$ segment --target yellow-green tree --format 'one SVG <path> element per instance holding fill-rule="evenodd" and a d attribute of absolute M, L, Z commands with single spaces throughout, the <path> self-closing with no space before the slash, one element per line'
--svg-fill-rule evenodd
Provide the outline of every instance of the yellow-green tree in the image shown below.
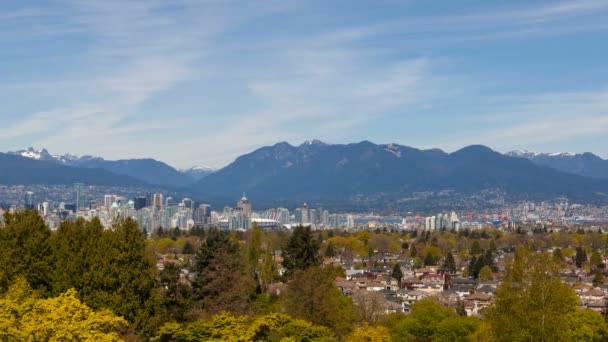
<path fill-rule="evenodd" d="M 226 312 L 215 315 L 208 320 L 200 321 L 182 325 L 175 323 L 166 323 L 152 340 L 156 342 L 222 341 L 248 342 L 261 341 L 304 341 L 337 342 L 338 340 L 332 332 L 326 327 L 314 325 L 309 322 L 299 319 L 295 319 L 287 315 L 274 313 L 256 318 L 249 316 L 234 316 Z"/>
<path fill-rule="evenodd" d="M 424 299 L 412 305 L 412 311 L 410 315 L 396 314 L 387 315 L 382 323 L 390 330 L 394 341 L 405 341 L 428 340 L 445 342 L 452 341 L 468 341 L 479 325 L 479 320 L 473 318 L 460 316 L 452 309 L 441 305 L 433 299 Z"/>
<path fill-rule="evenodd" d="M 507 276 L 497 291 L 494 305 L 484 313 L 491 325 L 496 341 L 569 341 L 569 332 L 564 323 L 564 318 L 576 309 L 578 302 L 575 292 L 560 280 L 560 264 L 554 262 L 550 254 L 533 252 L 524 247 L 519 247 L 516 252 L 514 260 L 507 265 Z"/>
<path fill-rule="evenodd" d="M 350 334 L 345 338 L 345 342 L 391 342 L 392 338 L 389 330 L 385 327 L 379 326 L 376 327 L 365 324 L 361 327 L 357 328 Z"/>
<path fill-rule="evenodd" d="M 45 299 L 39 298 L 30 288 L 25 279 L 19 279 L 0 300 L 0 340 L 9 341 L 123 341 L 119 334 L 126 326 L 127 322 L 123 319 L 116 316 L 108 310 L 94 311 L 80 301 L 76 296 L 76 291 L 72 289 L 56 297 Z"/>
<path fill-rule="evenodd" d="M 340 336 L 344 336 L 349 333 L 357 317 L 357 315 L 351 299 L 343 295 L 341 291 L 337 288 L 334 282 L 336 271 L 331 268 L 308 267 L 308 269 L 297 271 L 288 284 L 286 292 L 283 299 L 285 311 L 294 317 L 303 319 L 313 323 L 329 327 Z"/>

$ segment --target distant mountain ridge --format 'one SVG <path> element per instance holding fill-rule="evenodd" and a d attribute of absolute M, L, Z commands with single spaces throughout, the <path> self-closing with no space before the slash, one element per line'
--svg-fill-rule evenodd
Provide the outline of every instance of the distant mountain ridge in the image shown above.
<path fill-rule="evenodd" d="M 45 185 L 66 185 L 81 182 L 91 185 L 110 186 L 139 187 L 149 187 L 150 185 L 138 179 L 129 176 L 116 174 L 104 169 L 92 168 L 82 168 L 63 165 L 54 162 L 15 155 L 0 153 L 0 184 L 5 185 L 30 185 L 34 184 Z"/>
<path fill-rule="evenodd" d="M 398 198 L 417 192 L 450 190 L 465 193 L 473 193 L 486 190 L 500 190 L 512 194 L 530 194 L 544 196 L 572 196 L 608 198 L 608 181 L 589 178 L 566 173 L 547 167 L 537 165 L 529 160 L 501 154 L 481 145 L 468 146 L 450 154 L 438 149 L 422 150 L 396 144 L 375 144 L 368 141 L 343 145 L 332 145 L 317 141 L 310 141 L 297 147 L 284 142 L 261 148 L 237 158 L 234 162 L 195 184 L 193 189 L 203 196 L 228 196 L 236 198 L 245 191 L 250 198 L 265 200 L 292 200 L 296 201 L 325 200 L 353 200 L 357 198 Z"/>
<path fill-rule="evenodd" d="M 608 160 L 603 159 L 593 153 L 587 152 L 579 154 L 575 153 L 543 153 L 524 150 L 517 150 L 504 153 L 509 156 L 524 158 L 530 160 L 536 164 L 542 166 L 547 166 L 560 171 L 587 177 L 604 179 L 608 179 Z"/>
<path fill-rule="evenodd" d="M 162 162 L 150 158 L 136 159 L 112 160 L 105 160 L 104 158 L 87 155 L 80 157 L 71 154 L 59 155 L 50 154 L 47 149 L 36 150 L 30 146 L 28 149 L 7 153 L 32 159 L 65 165 L 83 168 L 100 168 L 117 174 L 129 176 L 150 184 L 172 187 L 186 187 L 215 171 L 214 169 L 206 167 L 194 167 L 185 171 L 178 170 Z"/>

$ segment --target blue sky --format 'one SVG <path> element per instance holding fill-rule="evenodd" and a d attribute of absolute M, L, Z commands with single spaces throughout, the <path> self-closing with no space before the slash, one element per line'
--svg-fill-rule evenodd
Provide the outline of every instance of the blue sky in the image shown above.
<path fill-rule="evenodd" d="M 590 151 L 608 158 L 608 1 L 409 1 L 405 0 L 347 1 L 257 1 L 185 0 L 137 1 L 115 0 L 93 1 L 67 0 L 39 1 L 2 0 L 0 8 L 0 152 L 30 147 L 47 148 L 54 153 L 91 154 L 110 158 L 155 157 L 179 168 L 194 165 L 222 166 L 258 147 L 285 140 L 296 145 L 307 139 L 317 138 L 334 144 L 365 140 L 452 151 L 469 144 L 484 144 L 502 152 L 514 149 L 581 152 Z"/>

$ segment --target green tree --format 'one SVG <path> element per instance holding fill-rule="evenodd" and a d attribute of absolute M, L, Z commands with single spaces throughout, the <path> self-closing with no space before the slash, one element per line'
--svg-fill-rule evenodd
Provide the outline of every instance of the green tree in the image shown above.
<path fill-rule="evenodd" d="M 555 248 L 552 253 L 553 259 L 554 262 L 563 263 L 564 261 L 564 257 L 560 248 Z"/>
<path fill-rule="evenodd" d="M 583 263 L 587 262 L 587 256 L 585 251 L 583 247 L 577 247 L 576 250 L 575 263 L 578 268 L 582 267 Z"/>
<path fill-rule="evenodd" d="M 194 269 L 196 277 L 193 283 L 193 287 L 197 308 L 209 313 L 217 313 L 223 311 L 229 311 L 237 313 L 242 313 L 248 310 L 250 302 L 250 296 L 253 292 L 254 284 L 252 279 L 246 275 L 240 262 L 239 249 L 238 245 L 232 240 L 227 232 L 216 229 L 210 229 L 201 245 L 200 249 L 197 254 Z"/>
<path fill-rule="evenodd" d="M 553 261 L 552 256 L 546 253 L 534 253 L 523 247 L 519 247 L 515 254 L 514 260 L 508 264 L 506 277 L 497 290 L 495 298 L 495 304 L 486 310 L 484 314 L 490 323 L 496 340 L 501 341 L 568 341 L 568 331 L 563 327 L 562 318 L 574 310 L 578 305 L 578 300 L 573 290 L 562 282 L 560 276 L 561 266 Z"/>
<path fill-rule="evenodd" d="M 327 245 L 325 251 L 325 257 L 334 257 L 335 253 L 334 246 L 332 242 L 330 241 Z"/>
<path fill-rule="evenodd" d="M 417 257 L 418 257 L 417 248 L 416 250 L 416 245 L 414 244 L 412 244 L 410 250 L 410 257 L 414 258 Z"/>
<path fill-rule="evenodd" d="M 412 305 L 412 310 L 410 315 L 395 314 L 386 316 L 383 323 L 391 332 L 394 341 L 408 341 L 427 340 L 432 341 L 469 341 L 470 336 L 474 333 L 478 325 L 478 320 L 473 318 L 463 317 L 459 315 L 452 309 L 441 305 L 432 299 L 424 299 Z"/>
<path fill-rule="evenodd" d="M 280 278 L 278 269 L 277 264 L 274 259 L 274 255 L 268 247 L 264 253 L 263 262 L 260 272 L 260 277 L 263 285 L 265 286 L 273 283 Z"/>
<path fill-rule="evenodd" d="M 155 264 L 154 256 L 146 251 L 146 240 L 136 222 L 129 217 L 113 225 L 111 229 L 104 231 L 98 247 L 94 252 L 95 254 L 92 258 L 90 268 L 87 273 L 91 277 L 88 284 L 79 293 L 85 302 L 94 309 L 109 308 L 116 314 L 125 318 L 138 332 L 143 337 L 151 336 L 159 322 L 161 295 L 157 281 L 158 271 Z"/>
<path fill-rule="evenodd" d="M 482 280 L 491 280 L 492 278 L 492 270 L 489 266 L 485 265 L 480 270 L 478 274 L 478 278 Z"/>
<path fill-rule="evenodd" d="M 602 258 L 599 252 L 598 251 L 594 249 L 591 255 L 590 262 L 592 266 L 597 266 L 602 264 L 603 262 Z"/>
<path fill-rule="evenodd" d="M 192 243 L 188 240 L 187 239 L 182 248 L 182 254 L 191 255 L 195 253 L 195 249 Z"/>
<path fill-rule="evenodd" d="M 602 315 L 590 309 L 578 309 L 568 314 L 563 320 L 566 324 L 566 340 L 571 341 L 591 341 L 595 342 L 606 341 L 608 340 L 608 327 Z"/>
<path fill-rule="evenodd" d="M 435 259 L 431 253 L 427 253 L 425 257 L 424 262 L 425 266 L 436 265 L 437 263 Z"/>
<path fill-rule="evenodd" d="M 604 281 L 603 270 L 597 270 L 592 281 L 593 286 L 595 287 L 599 287 L 604 284 Z"/>
<path fill-rule="evenodd" d="M 319 243 L 313 238 L 310 227 L 305 227 L 300 225 L 296 227 L 286 245 L 282 248 L 283 265 L 285 268 L 285 275 L 289 276 L 298 270 L 304 270 L 309 267 L 321 265 L 321 259 L 319 255 Z"/>
<path fill-rule="evenodd" d="M 444 260 L 443 267 L 451 272 L 455 272 L 456 270 L 456 265 L 455 260 L 451 252 L 448 252 Z"/>
<path fill-rule="evenodd" d="M 478 255 L 482 253 L 482 249 L 481 248 L 480 243 L 478 240 L 474 240 L 471 246 L 470 253 L 472 255 Z"/>
<path fill-rule="evenodd" d="M 32 210 L 26 210 L 13 213 L 5 212 L 4 217 L 4 226 L 0 226 L 0 276 L 0 291 L 6 291 L 12 282 L 19 276 L 24 276 L 29 284 L 35 289 L 47 293 L 51 290 L 50 277 L 52 270 L 51 250 L 49 240 L 51 233 L 38 213 Z"/>
<path fill-rule="evenodd" d="M 193 298 L 191 285 L 185 280 L 180 279 L 180 267 L 176 264 L 168 261 L 160 273 L 159 279 L 163 295 L 162 305 L 168 318 L 182 322 L 187 319 L 186 315 L 189 308 L 191 307 Z"/>
<path fill-rule="evenodd" d="M 399 263 L 395 263 L 393 267 L 391 276 L 396 279 L 397 279 L 400 284 L 401 282 L 403 277 L 403 273 L 402 271 Z"/>
<path fill-rule="evenodd" d="M 56 231 L 51 237 L 50 242 L 52 253 L 54 268 L 51 276 L 53 287 L 53 293 L 57 295 L 66 291 L 71 288 L 75 288 L 85 298 L 93 291 L 96 286 L 94 282 L 103 277 L 92 277 L 91 274 L 98 266 L 96 256 L 101 255 L 104 251 L 100 250 L 100 243 L 104 230 L 104 228 L 99 219 L 95 218 L 89 221 L 79 218 L 75 222 L 63 221 Z"/>
<path fill-rule="evenodd" d="M 300 270 L 293 274 L 291 281 L 287 284 L 287 289 L 284 295 L 284 311 L 296 318 L 300 318 L 311 322 L 317 324 L 326 326 L 330 328 L 339 336 L 344 336 L 349 333 L 357 317 L 355 309 L 350 298 L 346 297 L 342 293 L 336 286 L 334 282 L 336 271 L 332 268 L 309 267 L 305 270 Z"/>

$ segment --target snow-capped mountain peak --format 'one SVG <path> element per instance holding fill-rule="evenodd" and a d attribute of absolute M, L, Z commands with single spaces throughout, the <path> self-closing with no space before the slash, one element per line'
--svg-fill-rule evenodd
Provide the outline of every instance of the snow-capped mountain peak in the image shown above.
<path fill-rule="evenodd" d="M 104 160 L 100 157 L 93 157 L 89 156 L 79 157 L 75 155 L 69 154 L 60 155 L 56 154 L 50 154 L 46 148 L 39 150 L 32 147 L 28 147 L 27 149 L 23 150 L 8 152 L 8 154 L 17 155 L 28 158 L 33 159 L 58 163 L 63 164 L 71 164 L 72 162 L 76 162 L 82 159 L 89 159 Z"/>
<path fill-rule="evenodd" d="M 307 140 L 302 143 L 302 145 L 319 145 L 324 146 L 322 145 L 327 145 L 326 143 L 318 139 L 314 139 L 310 140 Z"/>
<path fill-rule="evenodd" d="M 217 170 L 213 168 L 206 166 L 193 166 L 191 167 L 192 168 L 180 170 L 183 172 L 214 172 Z"/>
<path fill-rule="evenodd" d="M 577 155 L 578 154 L 570 152 L 565 152 L 547 153 L 525 150 L 513 150 L 515 151 L 510 151 L 506 153 L 505 154 L 509 156 L 529 158 L 539 157 L 543 156 L 548 157 L 573 157 Z"/>

